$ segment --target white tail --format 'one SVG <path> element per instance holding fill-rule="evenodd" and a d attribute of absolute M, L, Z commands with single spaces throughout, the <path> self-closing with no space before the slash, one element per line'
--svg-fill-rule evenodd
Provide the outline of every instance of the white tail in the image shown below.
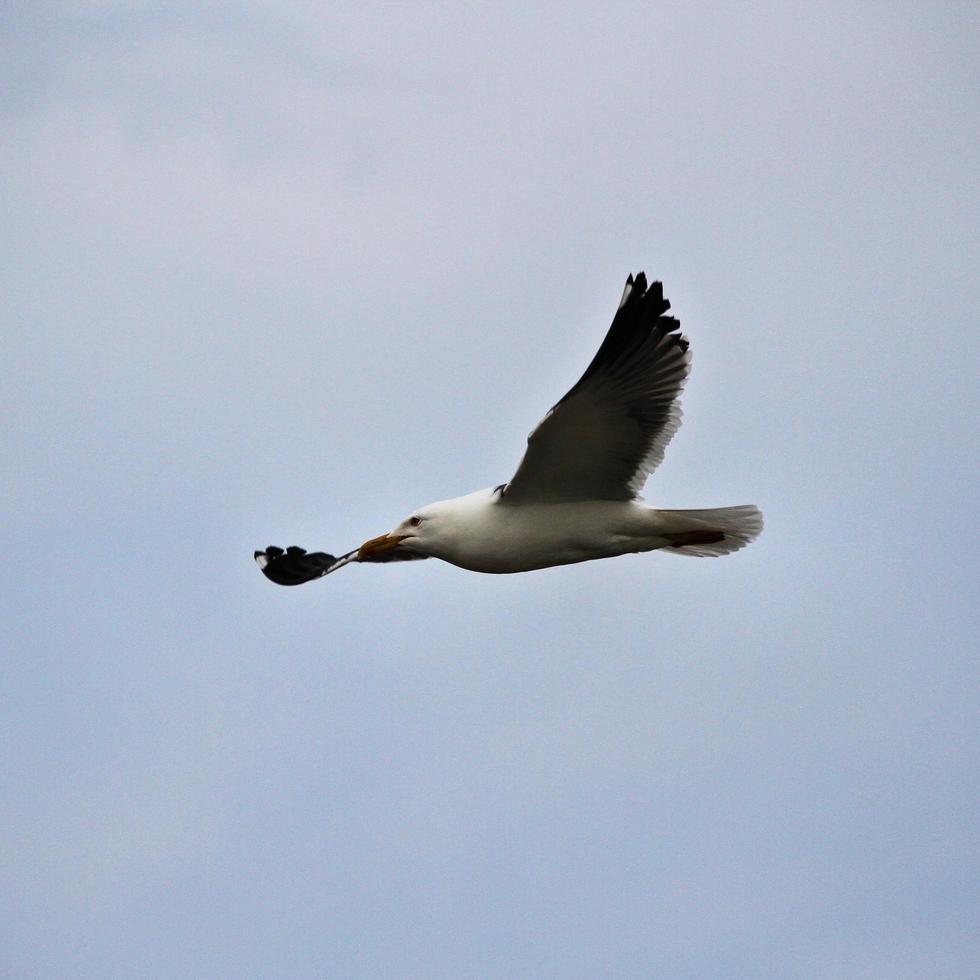
<path fill-rule="evenodd" d="M 732 507 L 694 510 L 657 510 L 658 523 L 662 523 L 663 535 L 672 541 L 662 548 L 665 552 L 686 555 L 712 557 L 724 555 L 737 551 L 755 539 L 763 529 L 763 515 L 753 504 Z"/>

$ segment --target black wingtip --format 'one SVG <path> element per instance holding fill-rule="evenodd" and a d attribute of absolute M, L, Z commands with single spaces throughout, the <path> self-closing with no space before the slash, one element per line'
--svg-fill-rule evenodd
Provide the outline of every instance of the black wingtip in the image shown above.
<path fill-rule="evenodd" d="M 661 281 L 653 281 L 646 290 L 643 299 L 644 304 L 649 308 L 649 312 L 654 316 L 660 316 L 670 309 L 670 302 L 664 297 L 663 290 L 663 285 Z"/>
<path fill-rule="evenodd" d="M 275 546 L 269 546 L 263 551 L 254 551 L 254 558 L 263 573 L 270 581 L 283 586 L 294 586 L 322 577 L 337 560 L 335 556 L 320 552 L 308 553 L 302 548 L 292 546 L 284 550 Z"/>
<path fill-rule="evenodd" d="M 646 274 L 642 271 L 634 275 L 630 274 L 626 285 L 635 287 L 633 293 L 636 297 L 638 303 L 642 303 L 647 310 L 652 311 L 654 316 L 658 316 L 670 309 L 670 301 L 664 298 L 662 281 L 656 280 L 648 284 Z"/>
<path fill-rule="evenodd" d="M 630 274 L 625 292 L 609 329 L 598 351 L 581 378 L 565 397 L 572 394 L 600 368 L 614 364 L 620 359 L 631 356 L 645 343 L 655 346 L 667 336 L 685 351 L 689 348 L 687 340 L 677 332 L 680 327 L 679 320 L 663 315 L 670 307 L 670 303 L 663 295 L 663 284 L 656 280 L 648 286 L 646 274 L 642 271 L 635 274 Z"/>

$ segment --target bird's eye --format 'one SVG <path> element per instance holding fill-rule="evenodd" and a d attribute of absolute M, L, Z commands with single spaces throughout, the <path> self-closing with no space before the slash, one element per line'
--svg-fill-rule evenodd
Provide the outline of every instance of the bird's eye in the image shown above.
<path fill-rule="evenodd" d="M 418 516 L 414 516 L 410 518 L 408 523 L 413 527 L 418 527 L 422 522 L 422 518 Z"/>

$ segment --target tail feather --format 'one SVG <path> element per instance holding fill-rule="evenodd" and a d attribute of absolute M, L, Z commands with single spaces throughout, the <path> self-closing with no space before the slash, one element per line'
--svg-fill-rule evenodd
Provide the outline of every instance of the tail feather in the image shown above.
<path fill-rule="evenodd" d="M 753 504 L 732 507 L 694 510 L 658 510 L 658 517 L 663 521 L 664 535 L 669 540 L 663 551 L 686 555 L 708 557 L 716 557 L 738 551 L 759 536 L 763 529 L 763 515 Z"/>

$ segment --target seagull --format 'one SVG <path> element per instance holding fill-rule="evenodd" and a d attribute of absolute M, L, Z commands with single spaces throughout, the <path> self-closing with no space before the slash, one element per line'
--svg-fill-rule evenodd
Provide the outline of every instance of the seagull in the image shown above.
<path fill-rule="evenodd" d="M 297 585 L 323 577 L 350 563 L 380 563 L 438 558 L 462 568 L 483 573 L 517 573 L 632 553 L 660 550 L 679 555 L 715 557 L 737 551 L 755 539 L 763 529 L 762 513 L 753 505 L 691 510 L 666 510 L 647 507 L 639 494 L 648 476 L 662 461 L 665 449 L 681 422 L 679 397 L 691 367 L 689 344 L 676 318 L 665 315 L 670 306 L 658 281 L 649 285 L 643 272 L 628 278 L 615 316 L 602 344 L 581 378 L 531 432 L 523 459 L 509 482 L 418 508 L 394 528 L 342 556 L 271 546 L 253 554 L 265 577 L 280 585 Z"/>

